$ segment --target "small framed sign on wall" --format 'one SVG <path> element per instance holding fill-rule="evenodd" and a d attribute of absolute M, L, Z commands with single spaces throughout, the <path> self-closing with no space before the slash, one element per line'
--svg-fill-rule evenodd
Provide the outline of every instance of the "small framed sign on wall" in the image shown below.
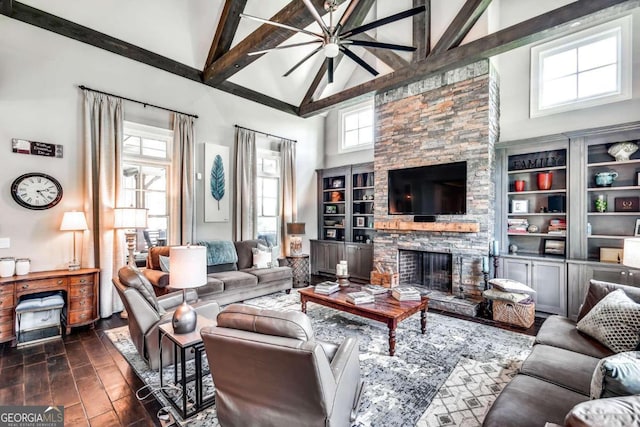
<path fill-rule="evenodd" d="M 12 151 L 15 153 L 36 155 L 50 157 L 63 158 L 63 145 L 42 142 L 32 141 L 22 139 L 12 138 Z"/>

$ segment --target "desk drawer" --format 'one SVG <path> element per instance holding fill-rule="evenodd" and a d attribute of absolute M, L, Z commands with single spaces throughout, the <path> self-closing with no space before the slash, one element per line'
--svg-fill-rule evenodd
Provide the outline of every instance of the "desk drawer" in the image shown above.
<path fill-rule="evenodd" d="M 12 308 L 7 310 L 0 310 L 0 340 L 3 340 L 7 338 L 11 338 L 13 335 L 13 328 L 14 320 L 13 315 L 14 313 Z"/>
<path fill-rule="evenodd" d="M 33 281 L 17 282 L 16 285 L 16 296 L 19 298 L 21 295 L 55 290 L 66 290 L 68 282 L 66 278 L 50 278 L 52 279 L 31 280 Z"/>
<path fill-rule="evenodd" d="M 94 320 L 93 317 L 93 309 L 78 311 L 68 311 L 68 323 L 70 327 L 76 324 L 80 324 L 89 322 Z"/>
<path fill-rule="evenodd" d="M 0 294 L 0 310 L 6 309 L 8 308 L 12 308 L 15 306 L 14 297 L 13 293 L 9 294 Z"/>
<path fill-rule="evenodd" d="M 78 276 L 73 276 L 69 277 L 69 284 L 72 285 L 78 285 L 93 284 L 94 282 L 94 275 L 80 275 Z"/>
<path fill-rule="evenodd" d="M 87 284 L 85 285 L 74 285 L 69 287 L 69 297 L 72 298 L 78 297 L 93 296 L 93 285 L 91 284 Z"/>
<path fill-rule="evenodd" d="M 13 296 L 14 294 L 14 288 L 13 284 L 10 284 L 6 285 L 1 285 L 0 288 L 0 298 L 4 296 L 10 295 Z"/>
<path fill-rule="evenodd" d="M 90 295 L 89 297 L 71 298 L 69 300 L 69 311 L 86 311 L 93 310 L 93 299 Z"/>

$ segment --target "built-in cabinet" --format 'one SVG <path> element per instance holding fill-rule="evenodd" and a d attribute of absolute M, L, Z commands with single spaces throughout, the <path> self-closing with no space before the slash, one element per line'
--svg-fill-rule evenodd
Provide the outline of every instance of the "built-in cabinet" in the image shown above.
<path fill-rule="evenodd" d="M 318 170 L 318 240 L 311 240 L 311 270 L 313 274 L 335 274 L 337 262 L 347 259 L 350 277 L 368 279 L 372 267 L 374 230 L 373 226 L 374 198 L 374 179 L 373 164 L 369 163 L 328 169 Z"/>
<path fill-rule="evenodd" d="M 627 160 L 614 157 L 622 142 L 640 146 L 640 122 L 519 141 L 505 142 L 497 145 L 497 200 L 496 235 L 501 243 L 501 274 L 505 277 L 527 283 L 538 292 L 536 310 L 548 313 L 566 314 L 575 319 L 585 294 L 590 278 L 640 287 L 640 272 L 622 266 L 624 238 L 640 234 L 640 151 L 633 152 Z M 552 184 L 547 188 L 538 175 L 552 173 Z"/>

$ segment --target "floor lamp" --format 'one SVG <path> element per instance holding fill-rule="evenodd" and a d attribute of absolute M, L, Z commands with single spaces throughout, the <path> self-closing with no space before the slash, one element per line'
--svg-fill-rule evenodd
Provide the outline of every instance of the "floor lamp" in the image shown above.
<path fill-rule="evenodd" d="M 69 263 L 68 268 L 71 271 L 80 269 L 81 262 L 78 260 L 76 248 L 76 233 L 79 231 L 84 231 L 88 229 L 86 218 L 84 212 L 72 211 L 70 212 L 65 212 L 63 216 L 62 222 L 60 227 L 60 231 L 73 231 L 73 260 Z"/>
<path fill-rule="evenodd" d="M 114 229 L 124 229 L 128 252 L 128 264 L 131 268 L 136 266 L 134 252 L 136 236 L 137 234 L 136 229 L 143 229 L 147 227 L 147 209 L 141 208 L 128 207 L 126 208 L 114 208 Z"/>

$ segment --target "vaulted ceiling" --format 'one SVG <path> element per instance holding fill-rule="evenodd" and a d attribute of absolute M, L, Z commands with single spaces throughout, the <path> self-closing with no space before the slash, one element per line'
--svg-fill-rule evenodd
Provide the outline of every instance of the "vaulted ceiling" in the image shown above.
<path fill-rule="evenodd" d="M 284 111 L 305 117 L 320 113 L 337 105 L 421 79 L 429 75 L 459 67 L 559 33 L 578 21 L 601 19 L 638 5 L 636 0 L 584 0 L 557 2 L 565 5 L 539 16 L 529 17 L 509 27 L 490 32 L 486 21 L 480 31 L 473 29 L 486 14 L 492 0 L 337 0 L 334 22 L 348 10 L 344 29 L 348 30 L 415 7 L 424 6 L 425 12 L 353 36 L 363 44 L 373 41 L 414 46 L 415 52 L 402 52 L 365 46 L 349 47 L 358 58 L 343 57 L 341 52 L 335 59 L 334 83 L 328 84 L 327 63 L 323 54 L 315 55 L 286 77 L 281 76 L 317 47 L 308 45 L 271 51 L 260 55 L 248 55 L 253 52 L 310 41 L 307 35 L 284 28 L 240 17 L 246 14 L 313 32 L 322 31 L 304 0 L 191 0 L 184 2 L 173 0 L 104 0 L 98 1 L 76 0 L 53 1 L 49 0 L 0 0 L 0 13 L 7 16 L 233 94 Z M 309 0 L 319 15 L 329 24 L 324 0 Z M 376 78 L 353 61 L 367 63 L 381 73 Z"/>

